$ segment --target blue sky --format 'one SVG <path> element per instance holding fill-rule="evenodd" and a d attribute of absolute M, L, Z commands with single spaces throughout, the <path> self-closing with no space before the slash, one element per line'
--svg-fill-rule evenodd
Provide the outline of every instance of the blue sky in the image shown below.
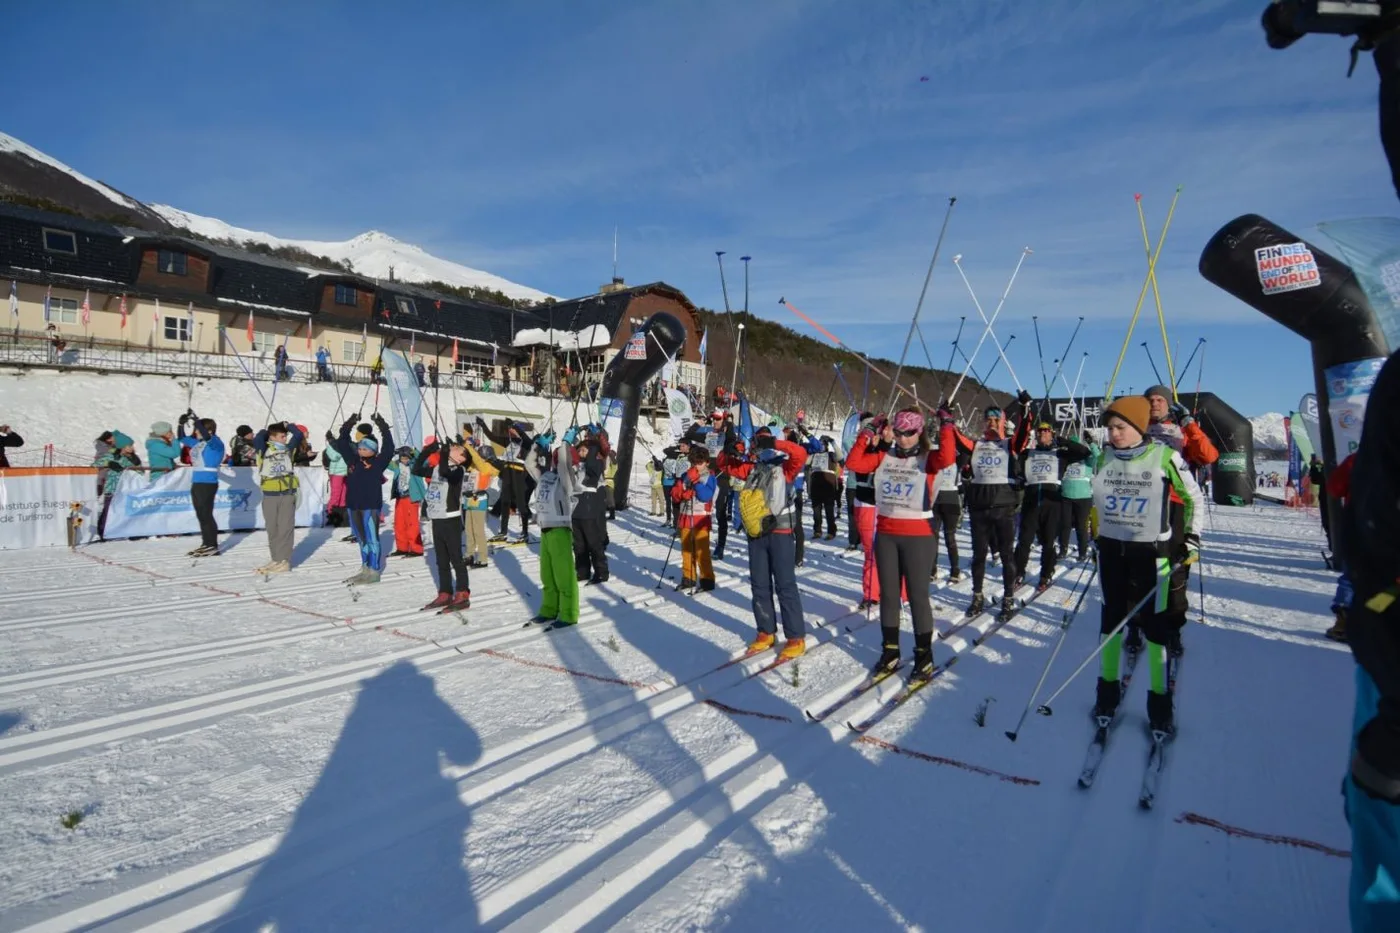
<path fill-rule="evenodd" d="M 1113 366 L 1147 267 L 1132 194 L 1141 191 L 1154 241 L 1176 185 L 1185 187 L 1157 269 L 1171 338 L 1184 354 L 1206 337 L 1205 385 L 1247 414 L 1288 409 L 1312 386 L 1307 345 L 1199 278 L 1195 265 L 1207 237 L 1239 213 L 1256 212 L 1326 247 L 1313 227 L 1318 221 L 1394 212 L 1394 196 L 1376 133 L 1376 75 L 1368 59 L 1346 80 L 1347 40 L 1313 36 L 1282 53 L 1264 46 L 1255 2 L 1185 0 L 1175 3 L 789 0 L 631 3 L 620 0 L 541 0 L 529 3 L 90 3 L 33 5 L 7 23 L 6 60 L 13 90 L 0 109 L 0 128 L 133 195 L 285 236 L 342 239 L 375 227 L 447 257 L 565 297 L 592 292 L 610 273 L 613 225 L 621 232 L 621 273 L 631 282 L 668 280 L 704 306 L 723 307 L 713 251 L 726 249 L 733 298 L 742 254 L 752 254 L 750 308 L 802 328 L 776 301 L 784 295 L 856 349 L 897 358 L 949 195 L 959 198 L 922 320 L 938 366 L 944 364 L 960 317 L 977 313 L 949 261 L 956 253 L 989 314 L 1024 245 L 1033 248 L 997 326 L 1018 376 L 1035 391 L 1041 386 L 1030 317 L 1038 316 L 1049 370 L 1080 314 L 1087 318 L 1069 366 L 1089 351 L 1084 381 L 1101 389 Z M 1140 341 L 1164 364 L 1150 297 L 1118 383 L 1140 389 L 1153 380 Z M 976 366 L 984 372 L 995 357 L 989 340 Z M 1011 388 L 1003 367 L 993 382 Z"/>

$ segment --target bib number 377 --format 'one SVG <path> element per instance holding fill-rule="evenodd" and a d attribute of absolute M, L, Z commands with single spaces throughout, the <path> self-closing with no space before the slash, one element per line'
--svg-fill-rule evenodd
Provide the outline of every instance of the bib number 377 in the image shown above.
<path fill-rule="evenodd" d="M 1148 497 L 1122 496 L 1109 495 L 1104 498 L 1105 514 L 1112 515 L 1130 516 L 1144 514 L 1149 502 Z"/>

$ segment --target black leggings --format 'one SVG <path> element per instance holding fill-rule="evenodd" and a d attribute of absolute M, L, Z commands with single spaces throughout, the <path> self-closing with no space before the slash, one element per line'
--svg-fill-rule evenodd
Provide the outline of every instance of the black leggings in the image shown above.
<path fill-rule="evenodd" d="M 973 593 L 982 593 L 987 555 L 992 547 L 1000 557 L 1003 577 L 1004 596 L 1009 597 L 1014 593 L 1015 568 L 1014 563 L 1014 547 L 1013 506 L 1001 506 L 988 509 L 970 509 L 970 520 L 973 551 L 972 567 Z"/>
<path fill-rule="evenodd" d="M 198 519 L 203 547 L 217 548 L 218 540 L 218 529 L 214 514 L 215 497 L 218 487 L 218 483 L 192 483 L 191 488 L 191 497 L 194 510 Z"/>
<path fill-rule="evenodd" d="M 469 577 L 463 554 L 463 522 L 460 516 L 431 520 L 432 537 L 437 569 L 439 594 L 450 594 L 456 592 L 470 592 Z M 453 585 L 455 572 L 455 590 Z"/>
<path fill-rule="evenodd" d="M 933 616 L 929 596 L 931 579 L 938 542 L 934 535 L 898 535 L 882 533 L 875 536 L 875 558 L 880 587 L 880 618 L 882 630 L 899 629 L 902 580 L 907 594 L 917 644 L 917 636 L 929 636 L 934 630 Z"/>
<path fill-rule="evenodd" d="M 1064 499 L 1061 504 L 1062 512 L 1062 522 L 1060 534 L 1060 551 L 1067 552 L 1071 531 L 1075 532 L 1078 554 L 1082 556 L 1087 554 L 1089 543 L 1089 521 L 1092 504 L 1092 499 L 1084 498 L 1082 499 Z"/>
<path fill-rule="evenodd" d="M 824 516 L 829 533 L 834 536 L 836 532 L 836 502 L 834 498 L 821 501 L 814 497 L 812 501 L 813 515 L 813 533 L 814 539 L 821 536 Z"/>
<path fill-rule="evenodd" d="M 959 566 L 959 552 L 956 536 L 956 532 L 961 522 L 961 504 L 955 500 L 947 503 L 936 502 L 934 506 L 934 521 L 942 526 L 942 532 L 948 553 L 950 569 L 956 571 Z M 937 559 L 937 540 L 935 536 L 934 547 L 934 562 L 936 567 Z"/>

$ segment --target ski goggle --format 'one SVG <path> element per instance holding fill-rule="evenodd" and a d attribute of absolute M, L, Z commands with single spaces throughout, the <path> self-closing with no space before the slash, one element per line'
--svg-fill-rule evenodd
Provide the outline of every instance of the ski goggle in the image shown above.
<path fill-rule="evenodd" d="M 896 436 L 903 437 L 912 437 L 916 436 L 920 433 L 920 429 L 913 429 L 911 430 L 895 430 L 894 432 Z"/>

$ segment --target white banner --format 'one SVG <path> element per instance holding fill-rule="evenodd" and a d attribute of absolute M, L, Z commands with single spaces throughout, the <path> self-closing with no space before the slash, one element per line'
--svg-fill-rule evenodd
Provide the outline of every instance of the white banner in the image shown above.
<path fill-rule="evenodd" d="M 124 473 L 110 505 L 105 532 L 108 538 L 198 533 L 199 529 L 190 494 L 194 470 L 179 468 L 152 478 L 146 472 L 128 471 Z M 219 471 L 220 484 L 215 497 L 214 516 L 220 530 L 263 528 L 264 524 L 261 508 L 262 495 L 254 467 L 223 467 Z M 329 490 L 328 474 L 320 467 L 297 467 L 300 486 L 294 523 L 300 527 L 323 525 Z"/>
<path fill-rule="evenodd" d="M 48 546 L 67 546 L 69 524 L 74 515 L 73 504 L 79 504 L 76 517 L 82 521 L 78 528 L 77 543 L 84 543 L 95 537 L 96 515 L 96 471 L 91 469 L 19 469 L 0 472 L 0 550 Z"/>
<path fill-rule="evenodd" d="M 673 441 L 679 440 L 689 428 L 693 422 L 693 414 L 690 402 L 682 392 L 673 388 L 667 388 L 666 393 L 670 423 L 670 429 Z"/>

